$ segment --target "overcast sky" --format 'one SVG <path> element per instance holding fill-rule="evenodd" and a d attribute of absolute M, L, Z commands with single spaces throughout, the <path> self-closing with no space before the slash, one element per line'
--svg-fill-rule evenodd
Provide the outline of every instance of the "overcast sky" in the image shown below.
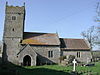
<path fill-rule="evenodd" d="M 24 2 L 25 2 L 26 15 L 25 20 L 25 31 L 30 32 L 37 32 L 52 33 L 56 33 L 56 31 L 59 35 L 59 37 L 68 38 L 83 38 L 80 35 L 81 32 L 87 29 L 91 26 L 98 24 L 95 22 L 94 21 L 96 14 L 96 7 L 97 1 L 100 1 L 98 0 L 0 0 L 0 40 L 2 39 L 3 33 L 4 24 L 5 14 L 5 7 L 6 1 L 8 1 L 8 5 L 19 6 L 23 6 Z"/>

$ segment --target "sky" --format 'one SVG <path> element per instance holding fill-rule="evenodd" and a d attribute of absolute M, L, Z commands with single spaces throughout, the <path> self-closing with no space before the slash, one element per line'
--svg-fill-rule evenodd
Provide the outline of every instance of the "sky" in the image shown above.
<path fill-rule="evenodd" d="M 35 32 L 52 33 L 58 33 L 59 35 L 59 37 L 66 38 L 82 38 L 81 33 L 81 32 L 86 30 L 92 26 L 98 24 L 94 21 L 96 14 L 96 6 L 98 1 L 100 1 L 100 0 L 0 0 L 0 40 L 2 40 L 4 27 L 5 13 L 5 9 L 6 1 L 8 1 L 8 5 L 19 6 L 23 6 L 25 1 L 26 16 L 25 17 L 25 32 Z"/>

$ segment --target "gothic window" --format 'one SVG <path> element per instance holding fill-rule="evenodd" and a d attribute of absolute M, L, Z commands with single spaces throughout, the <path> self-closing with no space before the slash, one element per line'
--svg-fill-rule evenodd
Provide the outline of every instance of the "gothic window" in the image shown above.
<path fill-rule="evenodd" d="M 77 52 L 77 58 L 80 58 L 81 56 L 80 52 Z"/>
<path fill-rule="evenodd" d="M 51 58 L 53 57 L 53 51 L 48 51 L 48 57 Z"/>
<path fill-rule="evenodd" d="M 12 16 L 12 20 L 16 20 L 16 16 Z"/>
<path fill-rule="evenodd" d="M 11 30 L 14 31 L 14 28 Z"/>

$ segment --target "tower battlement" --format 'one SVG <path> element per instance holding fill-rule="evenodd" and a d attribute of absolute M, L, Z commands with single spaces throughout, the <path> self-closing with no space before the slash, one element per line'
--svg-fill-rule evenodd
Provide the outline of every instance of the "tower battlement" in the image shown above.
<path fill-rule="evenodd" d="M 14 14 L 23 13 L 24 15 L 25 11 L 25 2 L 23 6 L 18 6 L 8 5 L 8 3 L 6 3 L 6 13 L 8 14 L 12 13 L 10 14 L 14 13 L 12 14 L 16 13 Z"/>
<path fill-rule="evenodd" d="M 25 7 L 25 1 L 23 5 L 24 6 L 20 6 L 8 5 L 8 2 L 6 2 L 6 6 L 13 7 Z"/>
<path fill-rule="evenodd" d="M 25 7 L 24 6 L 20 7 L 16 6 L 6 6 L 6 13 L 9 13 L 7 14 L 12 13 L 16 13 L 14 14 L 21 13 L 25 13 Z"/>

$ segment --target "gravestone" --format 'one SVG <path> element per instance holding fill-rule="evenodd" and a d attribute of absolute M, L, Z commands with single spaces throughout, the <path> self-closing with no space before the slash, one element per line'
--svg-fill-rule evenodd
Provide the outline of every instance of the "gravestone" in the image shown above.
<path fill-rule="evenodd" d="M 75 59 L 71 62 L 73 62 L 73 71 L 75 71 L 75 69 L 77 61 Z"/>

